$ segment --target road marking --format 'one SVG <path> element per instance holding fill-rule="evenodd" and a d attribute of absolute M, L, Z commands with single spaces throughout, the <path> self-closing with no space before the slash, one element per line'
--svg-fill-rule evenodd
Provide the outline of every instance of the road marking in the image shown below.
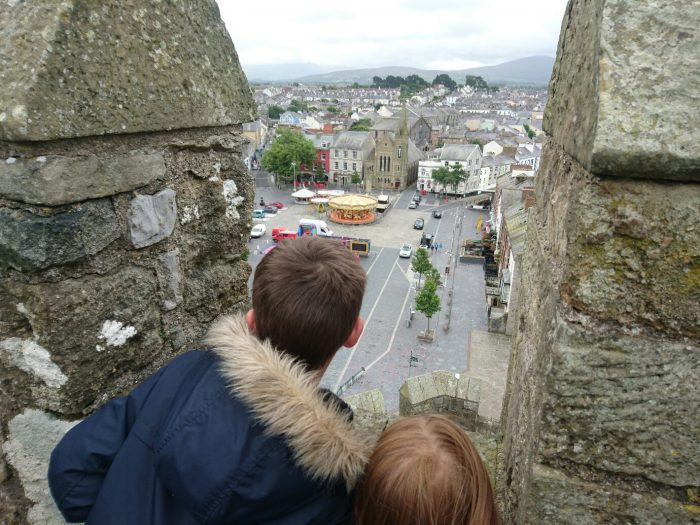
<path fill-rule="evenodd" d="M 391 351 L 394 339 L 399 325 L 402 321 L 403 312 L 404 312 L 408 299 L 410 295 L 411 288 L 410 285 L 407 289 L 405 297 L 397 320 L 388 345 L 387 350 L 378 357 L 368 365 L 364 367 L 366 372 L 367 371 L 383 358 Z"/>
<path fill-rule="evenodd" d="M 369 275 L 375 263 L 376 263 L 384 249 L 384 247 L 382 247 L 380 251 L 376 256 L 375 259 L 367 270 L 366 275 Z"/>
<path fill-rule="evenodd" d="M 364 329 L 357 342 L 352 348 L 345 364 L 333 389 L 334 392 L 337 391 L 353 357 L 366 332 Z M 368 325 L 376 308 L 379 303 L 383 293 L 390 280 L 392 274 L 396 265 L 396 261 L 395 264 L 391 271 L 388 275 L 383 286 L 380 291 L 368 316 L 364 321 L 366 326 Z"/>

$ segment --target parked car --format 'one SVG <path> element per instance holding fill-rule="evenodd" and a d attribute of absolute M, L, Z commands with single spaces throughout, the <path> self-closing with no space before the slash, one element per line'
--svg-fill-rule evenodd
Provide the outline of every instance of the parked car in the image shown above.
<path fill-rule="evenodd" d="M 421 202 L 421 197 L 420 193 L 416 193 L 412 196 L 412 200 L 413 200 L 419 203 Z"/>
<path fill-rule="evenodd" d="M 250 237 L 253 238 L 259 238 L 263 236 L 266 232 L 266 226 L 263 224 L 255 224 L 252 228 L 250 233 Z"/>
<path fill-rule="evenodd" d="M 412 255 L 412 245 L 407 243 L 404 243 L 401 248 L 399 253 L 399 257 L 404 258 L 410 258 Z"/>
<path fill-rule="evenodd" d="M 427 247 L 425 248 L 430 248 L 434 239 L 434 235 L 430 233 L 424 232 L 421 237 L 420 242 L 420 246 Z"/>
<path fill-rule="evenodd" d="M 422 230 L 424 226 L 424 219 L 420 218 L 419 218 L 415 220 L 413 228 L 417 230 Z"/>
<path fill-rule="evenodd" d="M 278 212 L 278 208 L 274 206 L 267 206 L 264 208 L 264 212 L 267 214 L 275 214 Z"/>
<path fill-rule="evenodd" d="M 416 209 L 417 207 L 417 202 L 412 200 L 408 207 L 410 209 Z"/>
<path fill-rule="evenodd" d="M 433 210 L 432 216 L 435 218 L 439 218 L 438 219 L 442 217 L 442 211 L 438 210 Z"/>
<path fill-rule="evenodd" d="M 254 209 L 252 215 L 253 219 L 261 219 L 265 218 L 265 213 L 264 209 Z"/>
<path fill-rule="evenodd" d="M 279 209 L 283 209 L 285 207 L 283 203 L 281 202 L 276 201 L 271 203 L 270 206 L 273 206 Z"/>

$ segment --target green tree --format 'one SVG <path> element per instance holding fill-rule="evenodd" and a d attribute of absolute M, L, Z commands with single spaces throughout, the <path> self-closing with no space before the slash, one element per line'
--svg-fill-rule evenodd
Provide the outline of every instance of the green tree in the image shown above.
<path fill-rule="evenodd" d="M 265 152 L 262 158 L 262 165 L 265 169 L 278 175 L 286 182 L 292 181 L 295 173 L 298 174 L 302 164 L 308 167 L 312 166 L 316 156 L 315 148 L 313 143 L 305 138 L 298 132 L 290 130 L 281 130 L 277 138 Z"/>
<path fill-rule="evenodd" d="M 451 91 L 457 87 L 457 83 L 447 74 L 440 74 L 435 77 L 431 85 L 436 85 L 440 84 L 446 87 Z"/>
<path fill-rule="evenodd" d="M 452 187 L 453 193 L 457 193 L 457 187 L 459 184 L 467 179 L 467 173 L 461 164 L 455 164 L 450 167 L 449 183 Z"/>
<path fill-rule="evenodd" d="M 294 99 L 287 108 L 289 111 L 300 112 L 308 110 L 308 104 L 305 102 L 300 100 Z"/>
<path fill-rule="evenodd" d="M 524 124 L 523 127 L 528 137 L 528 138 L 532 139 L 536 136 L 536 132 L 527 124 Z"/>
<path fill-rule="evenodd" d="M 384 105 L 380 103 L 376 103 L 375 105 L 374 103 L 374 107 L 375 111 L 377 111 Z"/>
<path fill-rule="evenodd" d="M 486 81 L 480 76 L 470 75 L 466 75 L 465 80 L 465 85 L 469 86 L 477 90 L 488 90 L 490 89 Z"/>
<path fill-rule="evenodd" d="M 372 125 L 372 121 L 368 118 L 363 118 L 356 122 L 351 125 L 350 130 L 359 131 L 369 131 Z"/>
<path fill-rule="evenodd" d="M 323 182 L 327 181 L 328 178 L 325 172 L 325 169 L 323 164 L 322 163 L 318 163 L 314 176 L 315 183 L 316 182 Z"/>
<path fill-rule="evenodd" d="M 479 146 L 480 150 L 484 151 L 483 150 L 483 148 L 484 144 L 482 140 L 477 138 L 475 138 L 470 141 L 470 144 L 474 144 Z"/>
<path fill-rule="evenodd" d="M 338 113 L 338 108 L 334 106 L 328 106 L 326 109 L 329 113 L 334 114 L 334 115 Z"/>
<path fill-rule="evenodd" d="M 446 188 L 449 183 L 450 177 L 450 172 L 449 168 L 445 166 L 441 166 L 441 167 L 433 171 L 431 176 L 433 180 L 441 185 L 443 190 Z"/>
<path fill-rule="evenodd" d="M 427 249 L 423 247 L 419 247 L 416 251 L 412 259 L 411 264 L 411 270 L 419 275 L 418 287 L 420 288 L 421 281 L 422 275 L 428 272 L 432 266 L 429 259 Z"/>
<path fill-rule="evenodd" d="M 358 184 L 362 182 L 362 179 L 360 175 L 355 171 L 353 171 L 351 181 L 354 184 Z"/>
<path fill-rule="evenodd" d="M 268 117 L 272 119 L 277 120 L 279 119 L 281 114 L 285 111 L 282 107 L 276 105 L 272 105 L 268 107 Z"/>
<path fill-rule="evenodd" d="M 430 320 L 434 314 L 441 310 L 441 305 L 440 299 L 436 293 L 437 285 L 435 281 L 431 279 L 427 279 L 425 284 L 420 292 L 416 297 L 416 309 L 424 314 L 428 321 L 426 333 L 430 333 Z"/>

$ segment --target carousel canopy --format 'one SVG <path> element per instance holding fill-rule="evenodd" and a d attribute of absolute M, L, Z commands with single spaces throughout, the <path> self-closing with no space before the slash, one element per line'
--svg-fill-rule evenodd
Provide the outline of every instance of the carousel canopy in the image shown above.
<path fill-rule="evenodd" d="M 328 205 L 332 208 L 344 210 L 372 210 L 376 208 L 377 202 L 377 198 L 370 195 L 347 194 L 342 196 L 331 198 Z"/>
<path fill-rule="evenodd" d="M 325 204 L 329 202 L 329 199 L 325 197 L 317 197 L 310 199 L 311 204 L 312 203 L 319 204 Z"/>
<path fill-rule="evenodd" d="M 305 188 L 303 188 L 291 194 L 292 197 L 295 198 L 306 199 L 311 198 L 315 196 L 315 193 Z"/>

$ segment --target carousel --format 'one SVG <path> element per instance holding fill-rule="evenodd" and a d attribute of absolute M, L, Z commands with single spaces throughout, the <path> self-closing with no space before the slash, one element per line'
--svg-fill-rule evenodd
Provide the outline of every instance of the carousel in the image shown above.
<path fill-rule="evenodd" d="M 367 224 L 373 222 L 376 218 L 376 214 L 377 198 L 370 195 L 347 194 L 345 195 L 330 198 L 328 204 L 330 211 L 327 217 L 334 222 L 344 224 Z"/>

